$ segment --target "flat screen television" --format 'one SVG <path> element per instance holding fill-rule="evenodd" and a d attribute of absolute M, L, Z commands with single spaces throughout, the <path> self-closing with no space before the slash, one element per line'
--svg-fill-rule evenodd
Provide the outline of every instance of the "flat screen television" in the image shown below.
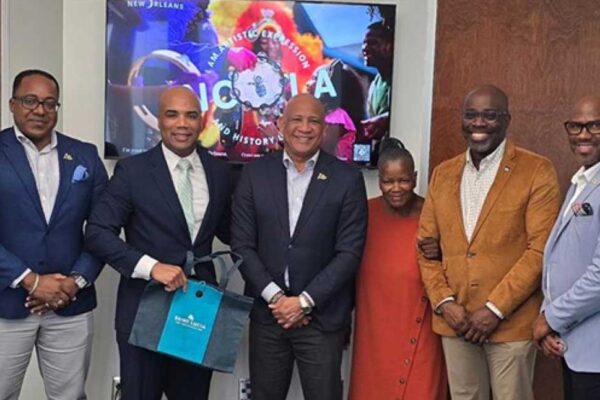
<path fill-rule="evenodd" d="M 322 149 L 349 163 L 362 166 L 375 166 L 378 143 L 389 134 L 395 19 L 395 5 L 388 4 L 291 1 L 201 0 L 107 0 L 106 59 L 105 158 L 119 158 L 143 152 L 157 144 L 160 139 L 157 123 L 158 98 L 161 91 L 172 85 L 187 85 L 197 94 L 206 123 L 198 141 L 214 156 L 236 163 L 247 162 L 283 147 L 283 139 L 279 122 L 287 101 L 298 93 L 311 92 L 325 104 L 326 120 Z"/>

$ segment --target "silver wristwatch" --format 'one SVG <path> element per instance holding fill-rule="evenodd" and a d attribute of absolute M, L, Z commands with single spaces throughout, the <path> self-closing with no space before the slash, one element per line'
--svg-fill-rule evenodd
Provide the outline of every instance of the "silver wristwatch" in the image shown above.
<path fill-rule="evenodd" d="M 85 288 L 88 284 L 87 280 L 82 275 L 78 274 L 73 274 L 72 276 L 74 279 L 75 284 L 77 285 L 80 290 Z"/>

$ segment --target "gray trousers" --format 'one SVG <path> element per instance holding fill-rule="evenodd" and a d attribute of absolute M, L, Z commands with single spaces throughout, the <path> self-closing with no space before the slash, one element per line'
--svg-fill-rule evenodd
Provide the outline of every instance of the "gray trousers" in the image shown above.
<path fill-rule="evenodd" d="M 47 398 L 51 400 L 86 400 L 85 384 L 90 362 L 93 331 L 93 317 L 92 312 L 70 317 L 62 317 L 51 312 L 42 316 L 32 315 L 24 319 L 0 319 L 0 400 L 14 400 L 18 399 L 31 354 L 35 346 L 40 371 L 44 384 Z"/>

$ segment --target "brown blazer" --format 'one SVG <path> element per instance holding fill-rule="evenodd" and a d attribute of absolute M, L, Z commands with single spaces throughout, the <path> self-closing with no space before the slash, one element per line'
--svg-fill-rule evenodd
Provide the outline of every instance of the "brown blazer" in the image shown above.
<path fill-rule="evenodd" d="M 540 284 L 544 246 L 558 212 L 560 204 L 560 194 L 556 173 L 550 160 L 508 143 L 496 176 L 484 203 L 470 242 L 466 238 L 462 216 L 460 189 L 462 174 L 466 160 L 464 153 L 439 165 L 433 172 L 420 220 L 419 237 L 433 237 L 439 239 L 443 254 L 443 262 L 427 260 L 419 253 L 419 262 L 423 281 L 431 303 L 434 308 L 445 298 L 452 296 L 470 312 L 485 306 L 486 301 L 492 302 L 503 314 L 505 318 L 488 340 L 495 342 L 527 340 L 531 338 L 531 326 L 539 311 L 542 298 Z M 434 315 L 433 330 L 440 335 L 455 336 L 454 332 L 441 316 Z"/>

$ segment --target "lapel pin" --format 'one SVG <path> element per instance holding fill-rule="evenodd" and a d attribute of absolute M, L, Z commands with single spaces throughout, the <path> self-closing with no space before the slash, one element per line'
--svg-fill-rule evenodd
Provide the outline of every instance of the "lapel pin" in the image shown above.
<path fill-rule="evenodd" d="M 327 176 L 325 174 L 321 173 L 320 172 L 317 178 L 317 180 L 327 180 Z"/>
<path fill-rule="evenodd" d="M 73 160 L 73 158 L 69 153 L 65 153 L 63 157 L 64 160 L 68 160 L 69 161 Z"/>

